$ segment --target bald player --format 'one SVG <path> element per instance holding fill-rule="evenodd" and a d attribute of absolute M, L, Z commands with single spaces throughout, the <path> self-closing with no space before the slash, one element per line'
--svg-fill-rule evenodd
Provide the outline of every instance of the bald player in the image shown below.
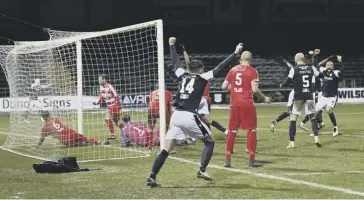
<path fill-rule="evenodd" d="M 284 83 L 281 84 L 281 87 L 285 87 L 292 83 L 294 88 L 294 102 L 292 110 L 290 115 L 290 119 L 289 132 L 290 142 L 287 148 L 291 149 L 295 147 L 296 123 L 298 117 L 301 113 L 304 108 L 305 110 L 305 114 L 309 116 L 311 120 L 312 128 L 314 135 L 315 144 L 318 148 L 322 146 L 319 140 L 318 135 L 318 125 L 317 121 L 314 116 L 315 110 L 314 100 L 312 95 L 313 91 L 312 85 L 316 76 L 317 78 L 320 74 L 314 65 L 304 63 L 305 58 L 303 53 L 297 53 L 295 56 L 295 61 L 297 65 L 293 68 L 290 69 L 288 76 Z"/>
<path fill-rule="evenodd" d="M 249 162 L 249 167 L 258 167 L 263 166 L 255 161 L 255 154 L 257 141 L 256 139 L 257 117 L 253 99 L 253 95 L 257 96 L 261 100 L 266 103 L 270 102 L 269 98 L 263 95 L 258 87 L 259 79 L 258 73 L 256 69 L 250 66 L 252 59 L 252 54 L 248 51 L 244 51 L 241 55 L 240 64 L 232 68 L 227 75 L 225 80 L 222 85 L 222 90 L 230 90 L 230 102 L 229 125 L 229 129 L 226 147 L 226 161 L 224 167 L 229 168 L 231 167 L 231 153 L 232 155 L 236 135 L 239 128 L 247 131 L 247 149 L 250 155 Z"/>

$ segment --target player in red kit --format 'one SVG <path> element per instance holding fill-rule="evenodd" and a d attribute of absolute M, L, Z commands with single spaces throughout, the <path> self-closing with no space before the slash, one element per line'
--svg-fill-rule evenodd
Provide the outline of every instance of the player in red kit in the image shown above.
<path fill-rule="evenodd" d="M 159 132 L 155 132 L 155 127 L 157 120 L 160 116 L 159 115 L 159 97 L 160 93 L 159 89 L 152 91 L 149 96 L 148 118 L 148 130 L 149 128 L 148 146 L 149 150 L 151 150 L 154 136 L 155 134 L 159 134 Z M 166 117 L 166 132 L 168 129 L 170 120 L 172 113 L 172 108 L 173 94 L 169 91 L 165 90 L 165 97 Z"/>
<path fill-rule="evenodd" d="M 107 111 L 106 115 L 105 120 L 110 132 L 110 136 L 107 140 L 112 140 L 116 139 L 115 134 L 114 128 L 114 124 L 120 128 L 121 136 L 121 140 L 126 143 L 126 142 L 123 137 L 122 129 L 124 126 L 123 122 L 120 119 L 121 111 L 122 105 L 121 107 L 120 97 L 118 96 L 116 91 L 112 85 L 108 83 L 106 79 L 106 75 L 102 74 L 99 77 L 100 91 L 99 98 L 97 102 L 94 102 L 94 105 L 97 105 L 103 102 L 105 102 L 107 106 Z"/>
<path fill-rule="evenodd" d="M 75 131 L 71 128 L 63 124 L 60 118 L 55 117 L 51 117 L 49 112 L 47 111 L 42 111 L 42 117 L 45 122 L 45 123 L 42 128 L 41 137 L 36 147 L 37 148 L 42 145 L 46 137 L 51 136 L 56 139 L 58 140 L 64 145 L 68 147 L 76 146 L 93 145 L 108 145 L 109 143 L 108 141 L 104 142 L 100 142 L 95 139 L 86 137 L 82 134 L 79 133 Z"/>
<path fill-rule="evenodd" d="M 230 87 L 230 103 L 229 126 L 229 131 L 227 139 L 227 147 L 225 167 L 230 168 L 231 166 L 231 154 L 233 150 L 236 135 L 239 128 L 247 131 L 247 146 L 250 154 L 249 165 L 251 167 L 256 167 L 263 166 L 255 161 L 256 139 L 257 117 L 253 99 L 253 95 L 256 95 L 259 99 L 263 99 L 264 103 L 269 103 L 270 99 L 262 94 L 258 87 L 259 78 L 257 70 L 250 66 L 252 59 L 252 54 L 248 51 L 244 51 L 241 56 L 240 60 L 240 64 L 232 68 L 229 72 L 222 86 L 223 90 L 228 90 Z"/>

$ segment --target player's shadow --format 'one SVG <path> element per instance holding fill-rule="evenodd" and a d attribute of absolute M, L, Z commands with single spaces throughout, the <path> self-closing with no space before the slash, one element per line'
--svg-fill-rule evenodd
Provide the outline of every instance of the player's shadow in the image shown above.
<path fill-rule="evenodd" d="M 243 189 L 253 189 L 271 191 L 278 191 L 287 192 L 298 191 L 298 189 L 294 188 L 279 188 L 279 189 L 272 187 L 255 187 L 251 185 L 247 184 L 227 184 L 217 185 L 211 182 L 210 184 L 194 186 L 179 186 L 181 185 L 175 186 L 162 186 L 162 188 L 173 189 L 215 189 L 213 188 L 220 189 L 240 190 Z"/>

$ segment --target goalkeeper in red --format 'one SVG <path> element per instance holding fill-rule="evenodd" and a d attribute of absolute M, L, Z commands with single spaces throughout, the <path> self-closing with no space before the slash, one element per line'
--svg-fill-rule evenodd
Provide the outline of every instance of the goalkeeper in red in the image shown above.
<path fill-rule="evenodd" d="M 152 91 L 149 96 L 148 118 L 148 124 L 149 132 L 153 132 L 155 128 L 156 122 L 159 117 L 159 99 L 160 93 L 159 89 Z M 166 130 L 168 130 L 168 128 L 170 120 L 172 113 L 172 108 L 173 94 L 169 91 L 165 90 L 165 97 L 166 125 Z"/>
<path fill-rule="evenodd" d="M 257 141 L 256 137 L 257 119 L 256 110 L 253 99 L 253 95 L 256 95 L 259 99 L 263 99 L 265 103 L 269 103 L 270 99 L 262 94 L 259 88 L 258 89 L 259 78 L 257 70 L 250 66 L 252 59 L 252 54 L 248 51 L 244 51 L 241 55 L 240 64 L 232 68 L 229 72 L 221 88 L 225 90 L 230 90 L 230 103 L 229 126 L 229 131 L 227 139 L 226 151 L 226 159 L 225 168 L 231 168 L 231 153 L 232 155 L 236 135 L 239 128 L 247 131 L 247 146 L 250 154 L 249 165 L 251 167 L 258 167 L 263 165 L 255 162 L 255 154 Z"/>
<path fill-rule="evenodd" d="M 99 75 L 99 77 L 100 91 L 99 98 L 97 102 L 94 102 L 94 105 L 97 105 L 103 102 L 105 102 L 107 106 L 107 111 L 105 119 L 105 121 L 108 127 L 110 132 L 110 136 L 107 140 L 112 140 L 116 139 L 115 135 L 114 124 L 120 128 L 120 132 L 122 143 L 126 144 L 126 140 L 125 136 L 122 131 L 122 130 L 124 126 L 123 122 L 121 120 L 120 121 L 122 105 L 121 107 L 120 97 L 118 96 L 116 91 L 112 85 L 107 82 L 105 73 L 104 74 Z"/>
<path fill-rule="evenodd" d="M 41 116 L 45 123 L 44 124 L 42 128 L 41 135 L 41 137 L 36 147 L 37 148 L 39 148 L 43 143 L 46 137 L 51 136 L 56 139 L 58 140 L 64 145 L 68 147 L 80 146 L 91 145 L 108 145 L 109 143 L 108 141 L 104 142 L 100 142 L 95 139 L 85 137 L 84 135 L 77 132 L 71 128 L 63 124 L 63 122 L 57 117 L 51 117 L 49 112 L 47 111 L 42 111 Z"/>

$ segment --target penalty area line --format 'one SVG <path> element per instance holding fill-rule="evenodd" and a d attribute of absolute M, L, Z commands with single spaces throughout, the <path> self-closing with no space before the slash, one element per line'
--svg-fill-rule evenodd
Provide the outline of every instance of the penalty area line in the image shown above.
<path fill-rule="evenodd" d="M 294 179 L 275 175 L 271 175 L 263 173 L 255 172 L 247 170 L 242 169 L 226 168 L 220 166 L 214 165 L 210 165 L 207 167 L 223 170 L 245 174 L 252 175 L 258 177 L 286 182 L 289 182 L 294 184 L 298 184 L 305 185 L 315 188 L 317 188 L 339 192 L 347 194 L 355 195 L 364 197 L 364 192 L 351 190 L 351 189 L 342 188 L 333 186 L 325 185 L 312 182 Z M 181 162 L 197 165 L 198 165 L 199 167 L 200 163 L 185 159 L 176 157 L 170 156 L 170 158 Z"/>

